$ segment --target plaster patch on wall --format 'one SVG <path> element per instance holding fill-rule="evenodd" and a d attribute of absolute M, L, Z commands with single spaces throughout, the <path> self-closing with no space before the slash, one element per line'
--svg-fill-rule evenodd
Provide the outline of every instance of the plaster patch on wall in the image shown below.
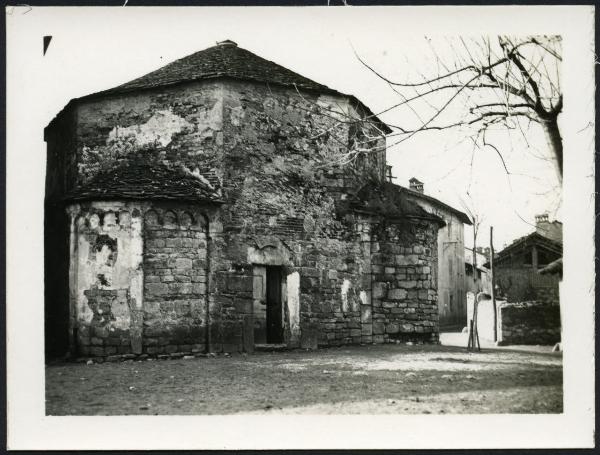
<path fill-rule="evenodd" d="M 369 302 L 368 303 L 368 298 L 367 294 L 363 289 L 361 292 L 360 290 L 359 296 L 360 300 L 363 305 L 367 305 Z"/>
<path fill-rule="evenodd" d="M 341 287 L 342 310 L 343 312 L 347 312 L 350 310 L 349 305 L 348 296 L 348 292 L 351 286 L 351 282 L 347 279 L 345 279 Z"/>
<path fill-rule="evenodd" d="M 244 118 L 244 111 L 242 106 L 238 106 L 230 108 L 231 122 L 234 126 L 239 126 L 242 122 Z"/>
<path fill-rule="evenodd" d="M 291 340 L 298 340 L 300 335 L 300 276 L 298 272 L 293 272 L 287 276 L 287 301 L 290 323 Z"/>
<path fill-rule="evenodd" d="M 131 301 L 135 308 L 142 309 L 143 299 L 143 245 L 142 222 L 141 217 L 133 217 L 130 221 L 131 236 L 130 247 L 131 255 L 130 272 L 130 287 Z"/>
<path fill-rule="evenodd" d="M 133 137 L 137 145 L 142 146 L 153 144 L 158 142 L 162 147 L 166 147 L 172 140 L 173 135 L 180 132 L 187 127 L 193 127 L 190 123 L 183 118 L 176 115 L 170 110 L 162 110 L 156 112 L 146 123 L 127 127 L 123 127 L 115 126 L 110 132 L 108 137 L 107 144 L 121 140 L 126 137 Z"/>

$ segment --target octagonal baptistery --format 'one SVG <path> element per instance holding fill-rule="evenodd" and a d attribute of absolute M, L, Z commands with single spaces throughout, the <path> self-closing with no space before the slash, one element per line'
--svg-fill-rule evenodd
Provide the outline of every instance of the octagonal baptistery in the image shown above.
<path fill-rule="evenodd" d="M 226 41 L 172 63 L 119 87 L 72 100 L 44 130 L 48 150 L 45 217 L 46 341 L 48 355 L 105 356 L 120 354 L 165 354 L 213 351 L 252 351 L 256 345 L 275 344 L 292 347 L 392 341 L 406 336 L 437 340 L 437 317 L 435 285 L 436 235 L 441 220 L 402 198 L 402 189 L 385 182 L 385 134 L 391 130 L 355 97 L 336 92 Z"/>

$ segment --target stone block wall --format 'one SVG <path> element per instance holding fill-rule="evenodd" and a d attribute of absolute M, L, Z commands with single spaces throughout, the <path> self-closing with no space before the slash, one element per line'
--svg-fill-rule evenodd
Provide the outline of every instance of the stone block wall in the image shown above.
<path fill-rule="evenodd" d="M 387 225 L 374 234 L 371 247 L 372 293 L 372 327 L 373 341 L 378 343 L 399 340 L 438 341 L 438 317 L 436 283 L 437 253 L 437 226 L 422 221 L 400 225 Z"/>
<path fill-rule="evenodd" d="M 553 345 L 561 340 L 561 333 L 560 306 L 549 304 L 542 302 L 524 302 L 520 303 L 504 303 L 500 305 L 498 309 L 499 323 L 499 334 L 498 343 L 505 345 L 509 344 L 546 345 Z"/>
<path fill-rule="evenodd" d="M 299 264 L 296 270 L 300 277 L 300 294 L 301 298 L 300 315 L 301 327 L 313 327 L 318 333 L 317 343 L 321 346 L 336 346 L 344 344 L 357 344 L 364 342 L 361 321 L 361 305 L 370 287 L 368 276 L 368 259 L 358 236 L 354 241 L 347 241 L 320 239 L 311 243 L 303 242 Z"/>
<path fill-rule="evenodd" d="M 207 223 L 203 215 L 193 208 L 186 209 L 179 204 L 162 204 L 144 212 L 144 260 L 143 352 L 150 354 L 158 354 L 178 352 L 204 351 L 206 344 L 206 320 L 208 269 L 207 246 Z"/>
<path fill-rule="evenodd" d="M 77 143 L 75 156 L 78 182 L 85 181 L 103 169 L 109 169 L 119 162 L 130 160 L 158 161 L 178 165 L 184 165 L 193 171 L 197 169 L 210 177 L 213 183 L 217 183 L 221 172 L 222 152 L 222 110 L 221 84 L 217 82 L 204 82 L 172 87 L 163 87 L 159 90 L 136 92 L 125 95 L 94 99 L 78 104 L 76 110 L 76 125 Z"/>

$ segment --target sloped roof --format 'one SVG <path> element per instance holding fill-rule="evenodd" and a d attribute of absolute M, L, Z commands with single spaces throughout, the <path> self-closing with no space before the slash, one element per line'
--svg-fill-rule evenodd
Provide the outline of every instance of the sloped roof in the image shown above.
<path fill-rule="evenodd" d="M 545 248 L 555 253 L 562 255 L 562 242 L 551 239 L 536 232 L 533 232 L 525 236 L 519 238 L 499 252 L 494 257 L 494 264 L 498 263 L 510 256 L 511 252 L 524 248 L 528 245 L 534 244 Z M 489 262 L 487 262 L 484 266 L 489 267 Z"/>
<path fill-rule="evenodd" d="M 71 101 L 76 101 L 173 85 L 186 82 L 224 78 L 265 83 L 298 89 L 345 96 L 358 105 L 378 124 L 387 135 L 392 130 L 373 114 L 371 110 L 361 102 L 356 97 L 339 92 L 305 77 L 278 64 L 263 58 L 247 50 L 237 46 L 233 41 L 226 40 L 216 45 L 177 60 L 143 76 L 113 88 L 88 95 Z"/>
<path fill-rule="evenodd" d="M 141 77 L 114 88 L 101 92 L 105 94 L 120 93 L 128 91 L 169 85 L 185 81 L 203 80 L 224 77 L 261 82 L 265 82 L 302 89 L 328 92 L 333 90 L 316 82 L 238 46 L 234 42 L 227 40 L 216 45 L 177 60 Z"/>
<path fill-rule="evenodd" d="M 70 201 L 119 199 L 178 200 L 212 202 L 216 203 L 221 202 L 218 193 L 205 179 L 181 168 L 175 168 L 159 163 L 124 162 L 110 169 L 100 172 L 84 184 L 75 188 L 66 195 L 65 200 Z"/>
<path fill-rule="evenodd" d="M 428 212 L 416 203 L 407 198 L 403 188 L 387 182 L 382 184 L 374 182 L 369 182 L 362 187 L 354 194 L 350 197 L 349 202 L 351 208 L 360 211 L 393 219 L 407 218 L 420 219 L 436 222 L 441 226 L 445 226 L 445 222 L 439 217 Z"/>
<path fill-rule="evenodd" d="M 539 272 L 541 274 L 562 274 L 563 270 L 563 259 L 562 257 L 558 259 L 554 261 L 553 261 L 546 266 L 540 269 Z"/>
<path fill-rule="evenodd" d="M 472 225 L 472 223 L 468 216 L 463 212 L 433 197 L 417 191 L 404 187 L 400 185 L 394 184 L 396 186 L 407 192 L 407 194 L 419 199 L 422 199 L 429 202 L 433 205 L 452 213 L 463 223 L 468 225 Z"/>

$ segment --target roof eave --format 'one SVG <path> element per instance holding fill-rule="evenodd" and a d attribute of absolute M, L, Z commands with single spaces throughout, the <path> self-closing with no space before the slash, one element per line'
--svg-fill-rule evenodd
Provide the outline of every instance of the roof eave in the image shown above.
<path fill-rule="evenodd" d="M 158 195 L 83 195 L 81 196 L 67 196 L 62 199 L 66 204 L 82 202 L 105 201 L 120 201 L 124 200 L 129 201 L 177 201 L 220 205 L 226 202 L 221 199 L 211 199 L 192 196 L 180 196 Z"/>
<path fill-rule="evenodd" d="M 392 185 L 396 186 L 402 190 L 407 192 L 412 195 L 416 197 L 421 198 L 438 205 L 455 214 L 463 224 L 472 225 L 472 222 L 465 213 L 431 196 L 410 189 L 397 184 L 392 183 Z"/>

